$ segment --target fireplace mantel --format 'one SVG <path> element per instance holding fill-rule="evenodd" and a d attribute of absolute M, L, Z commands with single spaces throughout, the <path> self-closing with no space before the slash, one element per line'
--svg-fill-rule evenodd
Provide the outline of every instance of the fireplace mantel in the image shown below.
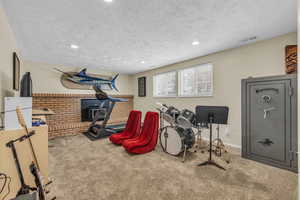
<path fill-rule="evenodd" d="M 33 97 L 44 97 L 44 98 L 48 97 L 65 98 L 95 98 L 95 95 L 93 94 L 80 94 L 64 93 L 33 93 Z M 129 99 L 133 98 L 133 95 L 110 95 L 110 96 L 118 98 L 131 98 Z"/>

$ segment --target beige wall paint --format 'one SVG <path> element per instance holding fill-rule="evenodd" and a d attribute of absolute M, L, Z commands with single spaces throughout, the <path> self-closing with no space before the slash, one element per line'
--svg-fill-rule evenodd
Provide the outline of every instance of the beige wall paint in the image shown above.
<path fill-rule="evenodd" d="M 66 88 L 61 84 L 60 79 L 61 73 L 57 72 L 52 68 L 58 68 L 64 71 L 79 71 L 84 67 L 71 67 L 55 65 L 43 63 L 34 62 L 30 61 L 23 61 L 23 68 L 25 72 L 31 72 L 31 75 L 33 83 L 33 93 L 68 93 L 85 94 L 89 94 L 89 93 L 93 94 L 95 92 L 92 90 L 75 90 Z M 132 81 L 131 75 L 121 74 L 118 78 L 116 82 L 117 87 L 120 92 L 112 91 L 108 91 L 109 94 L 113 94 L 132 95 L 133 93 L 132 85 Z M 105 75 L 110 76 L 116 75 L 116 73 L 108 72 L 109 71 L 94 70 L 88 69 L 88 72 L 92 73 Z"/>
<path fill-rule="evenodd" d="M 10 26 L 8 22 L 8 20 L 3 9 L 0 4 L 0 111 L 3 111 L 4 105 L 4 97 L 7 96 L 11 96 L 18 95 L 18 92 L 13 91 L 13 62 L 12 58 L 13 52 L 18 52 L 16 41 L 14 37 L 14 35 Z M 0 127 L 2 124 L 2 120 L 0 120 Z"/>
<path fill-rule="evenodd" d="M 255 77 L 262 76 L 267 76 L 284 74 L 285 58 L 285 46 L 297 43 L 297 33 L 291 33 L 282 36 L 233 49 L 228 50 L 210 55 L 171 65 L 138 74 L 134 76 L 134 95 L 136 95 L 134 101 L 134 108 L 137 109 L 142 110 L 144 114 L 149 110 L 155 110 L 155 103 L 160 102 L 173 105 L 181 109 L 186 108 L 194 111 L 196 105 L 210 105 L 229 106 L 230 110 L 229 117 L 229 126 L 225 127 L 221 127 L 220 133 L 225 142 L 237 146 L 241 146 L 241 79 L 251 76 Z M 214 97 L 192 98 L 153 98 L 153 75 L 159 73 L 183 68 L 210 62 L 214 64 Z M 147 97 L 137 97 L 137 78 L 143 76 L 147 76 Z"/>

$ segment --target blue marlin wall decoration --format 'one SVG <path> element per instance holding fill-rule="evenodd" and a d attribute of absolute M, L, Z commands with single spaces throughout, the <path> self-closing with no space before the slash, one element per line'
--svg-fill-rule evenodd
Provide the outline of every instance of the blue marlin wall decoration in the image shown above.
<path fill-rule="evenodd" d="M 112 90 L 114 89 L 117 91 L 119 91 L 116 86 L 115 82 L 119 75 L 119 73 L 110 80 L 102 78 L 94 77 L 86 74 L 87 69 L 86 68 L 82 70 L 78 73 L 73 74 L 65 72 L 59 69 L 55 68 L 54 68 L 55 70 L 60 72 L 66 75 L 66 79 L 75 83 L 79 84 L 95 86 L 99 88 L 103 87 L 101 86 L 106 86 Z"/>

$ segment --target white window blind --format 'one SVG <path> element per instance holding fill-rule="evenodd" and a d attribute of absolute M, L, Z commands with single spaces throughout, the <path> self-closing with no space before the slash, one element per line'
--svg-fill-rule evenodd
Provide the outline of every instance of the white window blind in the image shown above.
<path fill-rule="evenodd" d="M 161 74 L 156 75 L 153 77 L 154 87 L 153 86 L 154 92 L 154 96 L 161 97 L 168 97 L 177 96 L 177 72 L 175 71 L 171 71 L 173 72 L 169 72 Z"/>
<path fill-rule="evenodd" d="M 178 72 L 179 78 L 179 96 L 212 96 L 213 94 L 213 65 L 210 63 L 206 64 L 204 64 L 197 66 L 181 70 Z"/>

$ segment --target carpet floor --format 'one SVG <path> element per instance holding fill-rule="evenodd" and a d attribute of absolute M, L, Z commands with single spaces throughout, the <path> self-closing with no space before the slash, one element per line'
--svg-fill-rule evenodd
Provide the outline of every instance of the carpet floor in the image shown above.
<path fill-rule="evenodd" d="M 295 198 L 295 194 L 298 176 L 294 173 L 269 166 L 241 158 L 238 154 L 230 153 L 231 161 L 230 165 L 220 158 L 215 160 L 227 169 L 226 171 L 210 166 L 196 167 L 197 163 L 207 160 L 207 155 L 199 152 L 195 153 L 189 153 L 185 163 L 180 162 L 181 158 L 171 156 L 161 151 L 159 145 L 155 151 L 142 155 L 131 155 L 124 151 L 122 147 L 111 144 L 108 139 L 104 139 L 92 142 L 82 135 L 63 137 L 49 141 L 49 169 L 50 175 L 55 181 L 51 187 L 51 193 L 55 194 L 60 200 L 291 200 Z"/>

